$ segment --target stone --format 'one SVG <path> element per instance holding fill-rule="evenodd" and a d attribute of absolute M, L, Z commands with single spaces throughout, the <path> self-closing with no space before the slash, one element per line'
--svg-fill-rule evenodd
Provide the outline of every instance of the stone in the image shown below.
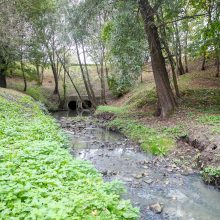
<path fill-rule="evenodd" d="M 153 182 L 153 180 L 152 179 L 148 179 L 143 181 L 148 184 L 154 183 Z"/>
<path fill-rule="evenodd" d="M 163 206 L 159 203 L 157 201 L 157 203 L 150 205 L 150 210 L 155 213 L 158 214 L 160 214 L 163 210 Z"/>
<path fill-rule="evenodd" d="M 134 178 L 139 179 L 143 178 L 142 174 L 137 174 L 133 175 Z"/>

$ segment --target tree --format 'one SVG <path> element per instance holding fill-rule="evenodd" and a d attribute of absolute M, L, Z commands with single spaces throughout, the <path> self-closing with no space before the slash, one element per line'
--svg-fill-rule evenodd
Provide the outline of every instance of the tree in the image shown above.
<path fill-rule="evenodd" d="M 154 76 L 157 91 L 158 99 L 158 104 L 157 115 L 159 115 L 164 118 L 165 117 L 169 116 L 174 110 L 176 106 L 176 102 L 171 88 L 170 85 L 168 74 L 166 69 L 165 62 L 163 55 L 162 56 L 161 46 L 157 29 L 154 18 L 155 14 L 155 12 L 151 5 L 150 5 L 149 1 L 141 0 L 139 2 L 139 4 L 141 13 L 144 23 L 144 25 L 148 41 L 149 49 L 150 47 L 151 60 Z"/>

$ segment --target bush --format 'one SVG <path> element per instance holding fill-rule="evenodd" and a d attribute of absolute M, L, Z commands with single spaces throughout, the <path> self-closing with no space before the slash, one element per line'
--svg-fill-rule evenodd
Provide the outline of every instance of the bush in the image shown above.
<path fill-rule="evenodd" d="M 119 97 L 129 92 L 130 86 L 131 88 L 131 82 L 125 78 L 124 79 L 122 78 L 117 78 L 116 76 L 112 75 L 108 77 L 108 82 L 109 88 L 113 95 L 117 97 Z"/>
<path fill-rule="evenodd" d="M 1 177 L 0 186 L 0 219 L 79 219 L 100 219 L 104 220 L 135 219 L 138 217 L 138 210 L 132 207 L 129 201 L 121 200 L 119 196 L 122 190 L 121 186 L 118 182 L 104 183 L 101 176 L 93 167 L 90 163 L 74 159 L 64 147 L 68 145 L 64 134 L 54 119 L 48 115 L 45 115 L 30 97 L 15 97 L 4 95 L 4 99 L 0 94 L 0 173 Z"/>

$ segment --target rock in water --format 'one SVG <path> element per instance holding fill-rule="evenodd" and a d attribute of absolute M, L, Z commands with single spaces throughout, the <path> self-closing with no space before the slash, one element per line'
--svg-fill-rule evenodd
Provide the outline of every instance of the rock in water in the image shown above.
<path fill-rule="evenodd" d="M 150 205 L 150 210 L 157 214 L 160 214 L 163 210 L 163 206 L 161 204 L 157 203 Z"/>

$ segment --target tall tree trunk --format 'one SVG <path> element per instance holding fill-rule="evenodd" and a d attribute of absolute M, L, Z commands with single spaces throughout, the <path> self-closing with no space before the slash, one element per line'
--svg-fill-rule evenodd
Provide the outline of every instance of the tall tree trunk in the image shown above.
<path fill-rule="evenodd" d="M 83 58 L 84 59 L 85 71 L 88 84 L 88 88 L 89 88 L 92 99 L 92 103 L 94 103 L 94 107 L 96 107 L 97 103 L 96 105 L 96 99 L 95 95 L 91 82 L 90 78 L 87 64 L 86 59 L 86 57 L 84 45 L 83 40 L 82 42 Z"/>
<path fill-rule="evenodd" d="M 41 82 L 40 82 L 42 86 L 44 79 L 44 68 L 45 67 L 41 66 Z"/>
<path fill-rule="evenodd" d="M 5 88 L 7 87 L 6 76 L 4 72 L 4 70 L 0 69 L 0 87 Z"/>
<path fill-rule="evenodd" d="M 176 60 L 178 69 L 179 75 L 183 75 L 185 73 L 182 62 L 182 50 L 180 41 L 179 30 L 177 24 L 177 22 L 174 23 L 174 27 L 176 38 L 176 58 L 177 56 Z"/>
<path fill-rule="evenodd" d="M 89 88 L 86 78 L 82 64 L 79 51 L 78 43 L 76 39 L 74 39 L 76 47 L 77 56 L 81 72 L 85 88 L 89 99 L 92 103 L 95 107 L 96 106 L 94 102 L 93 104 L 93 101 Z"/>
<path fill-rule="evenodd" d="M 37 81 L 38 85 L 42 85 L 41 77 L 40 70 L 40 65 L 37 63 L 35 64 L 37 76 Z"/>
<path fill-rule="evenodd" d="M 177 97 L 180 97 L 180 94 L 178 85 L 176 73 L 175 69 L 174 60 L 167 44 L 166 43 L 166 42 L 164 42 L 165 44 L 164 45 L 166 52 L 167 53 L 169 62 L 171 67 L 173 82 L 174 87 L 175 91 Z"/>
<path fill-rule="evenodd" d="M 22 90 L 26 92 L 27 88 L 27 82 L 25 73 L 24 69 L 24 65 L 22 61 L 21 62 L 21 67 L 22 73 L 24 84 L 24 90 Z"/>
<path fill-rule="evenodd" d="M 154 19 L 154 11 L 150 4 L 148 0 L 140 0 L 139 3 L 141 13 L 144 23 L 145 31 L 147 36 L 148 42 L 150 49 L 151 59 L 154 77 L 158 96 L 158 115 L 159 115 L 163 118 L 169 116 L 174 110 L 176 106 L 176 102 L 171 88 L 165 64 L 165 61 L 163 55 L 162 56 L 161 46 L 157 29 Z"/>
<path fill-rule="evenodd" d="M 164 36 L 162 37 L 161 37 L 161 41 L 167 54 L 169 62 L 171 67 L 173 82 L 174 87 L 175 91 L 177 97 L 180 97 L 180 95 L 177 79 L 175 68 L 175 63 L 171 52 L 168 45 L 167 40 L 167 35 L 164 24 L 162 27 L 161 25 L 160 32 L 161 32 L 161 36 Z M 158 21 L 162 22 L 159 16 L 157 16 Z"/>
<path fill-rule="evenodd" d="M 52 68 L 52 72 L 54 77 L 55 86 L 53 94 L 55 94 L 59 95 L 59 85 L 58 74 L 57 73 L 55 64 L 50 56 L 49 56 L 51 68 Z"/>
<path fill-rule="evenodd" d="M 188 73 L 189 72 L 188 65 L 188 58 L 187 54 L 188 50 L 187 52 L 188 44 L 188 31 L 187 29 L 185 36 L 185 44 L 184 53 L 185 67 L 185 73 Z"/>
<path fill-rule="evenodd" d="M 206 58 L 206 52 L 203 53 L 203 58 L 201 70 L 204 71 L 205 70 Z"/>
<path fill-rule="evenodd" d="M 220 56 L 218 52 L 218 50 L 216 50 L 216 59 L 217 71 L 215 76 L 218 77 L 219 77 L 220 73 Z"/>
<path fill-rule="evenodd" d="M 101 89 L 101 96 L 102 104 L 106 104 L 105 88 L 105 81 L 104 72 L 104 68 L 103 59 L 100 63 L 101 66 L 100 71 L 100 75 Z"/>
<path fill-rule="evenodd" d="M 6 66 L 6 62 L 4 58 L 0 57 L 1 62 L 0 65 L 0 87 L 5 88 L 7 87 L 6 75 L 6 71 L 7 67 Z"/>
<path fill-rule="evenodd" d="M 23 50 L 21 46 L 21 50 L 20 53 L 21 51 L 20 64 L 22 73 L 24 84 L 24 90 L 22 90 L 26 92 L 27 88 L 27 82 L 24 68 L 23 57 Z"/>
<path fill-rule="evenodd" d="M 55 50 L 54 41 L 53 39 L 53 45 L 52 52 L 51 52 L 50 48 L 47 43 L 46 41 L 45 44 L 44 44 L 47 50 L 47 53 L 50 61 L 50 65 L 52 70 L 53 75 L 55 84 L 55 86 L 53 94 L 58 95 L 59 99 L 60 102 L 59 86 L 58 74 L 56 70 L 55 55 Z"/>

